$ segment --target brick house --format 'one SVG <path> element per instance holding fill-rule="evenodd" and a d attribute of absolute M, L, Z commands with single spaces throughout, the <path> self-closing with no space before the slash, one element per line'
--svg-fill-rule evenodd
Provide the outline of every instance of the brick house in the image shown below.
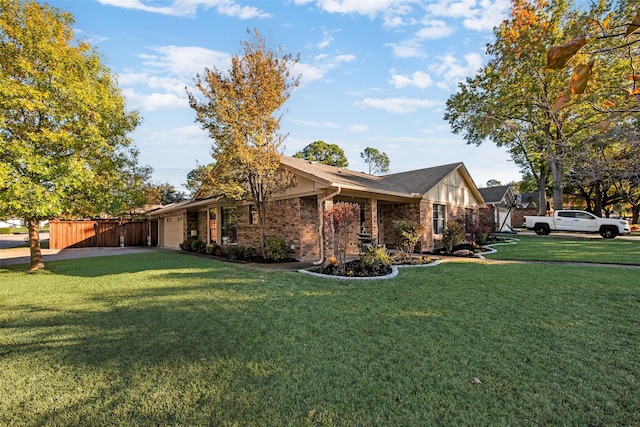
<path fill-rule="evenodd" d="M 357 203 L 361 208 L 361 225 L 380 243 L 395 248 L 392 226 L 393 221 L 402 219 L 420 222 L 425 229 L 418 249 L 426 253 L 438 246 L 447 220 L 474 214 L 484 205 L 484 201 L 463 163 L 458 163 L 381 176 L 376 176 L 282 155 L 280 167 L 294 174 L 296 185 L 268 202 L 266 209 L 266 238 L 284 239 L 292 257 L 301 260 L 318 260 L 333 253 L 332 240 L 321 219 L 323 210 L 330 209 L 336 201 Z M 185 240 L 201 239 L 208 243 L 216 243 L 224 245 L 259 246 L 259 229 L 255 207 L 250 203 L 212 197 L 196 199 L 168 206 L 151 213 L 152 217 L 159 218 L 159 246 L 176 247 Z M 358 248 L 354 241 L 352 251 Z"/>
<path fill-rule="evenodd" d="M 512 187 L 508 185 L 480 188 L 479 190 L 487 206 L 480 209 L 481 222 L 493 224 L 494 229 L 499 232 L 513 232 L 512 215 L 512 210 L 516 204 L 516 194 Z"/>

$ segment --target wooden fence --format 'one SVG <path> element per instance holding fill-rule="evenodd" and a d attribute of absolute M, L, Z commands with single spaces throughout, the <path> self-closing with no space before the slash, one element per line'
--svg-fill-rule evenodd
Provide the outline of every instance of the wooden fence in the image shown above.
<path fill-rule="evenodd" d="M 158 246 L 158 220 L 131 221 L 109 220 L 92 220 L 90 221 L 49 221 L 49 248 L 54 249 L 91 247 L 146 246 Z"/>

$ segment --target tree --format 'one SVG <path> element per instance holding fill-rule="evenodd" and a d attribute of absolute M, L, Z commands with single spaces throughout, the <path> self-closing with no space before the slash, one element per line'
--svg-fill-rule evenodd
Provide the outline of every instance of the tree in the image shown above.
<path fill-rule="evenodd" d="M 108 68 L 103 65 L 100 57 L 86 41 L 73 42 L 72 25 L 74 21 L 70 14 L 34 1 L 0 0 L 0 216 L 22 217 L 28 224 L 32 271 L 43 268 L 39 236 L 39 221 L 60 216 L 93 215 L 108 211 L 117 197 L 130 190 L 127 184 L 138 185 L 136 181 L 127 180 L 137 160 L 137 153 L 132 147 L 128 135 L 139 123 L 138 113 L 126 113 L 125 100 Z"/>
<path fill-rule="evenodd" d="M 336 202 L 332 208 L 323 211 L 323 219 L 328 225 L 333 234 L 334 248 L 338 261 L 338 268 L 343 271 L 345 270 L 346 255 L 350 239 L 355 238 L 358 231 L 358 226 L 360 219 L 360 207 L 358 204 L 346 202 Z"/>
<path fill-rule="evenodd" d="M 251 42 L 243 42 L 244 51 L 242 56 L 233 56 L 229 73 L 206 68 L 204 75 L 196 75 L 196 87 L 205 99 L 199 99 L 192 93 L 188 91 L 190 106 L 196 111 L 196 119 L 209 134 L 213 140 L 212 155 L 216 164 L 214 177 L 216 189 L 232 199 L 250 201 L 256 205 L 258 215 L 261 255 L 265 257 L 265 228 L 266 204 L 273 195 L 283 191 L 293 185 L 293 175 L 279 168 L 281 149 L 285 136 L 278 133 L 281 117 L 276 115 L 299 82 L 299 77 L 291 77 L 291 68 L 299 61 L 299 57 L 283 54 L 280 48 L 277 53 L 267 48 L 265 40 L 255 31 Z"/>
<path fill-rule="evenodd" d="M 589 106 L 594 97 L 569 84 L 566 73 L 546 66 L 548 46 L 560 45 L 577 34 L 593 30 L 584 12 L 571 10 L 569 2 L 561 0 L 549 4 L 544 1 L 512 0 L 512 15 L 495 29 L 496 41 L 486 49 L 492 60 L 474 77 L 460 85 L 460 91 L 448 100 L 446 117 L 455 133 L 462 133 L 468 143 L 478 145 L 487 140 L 493 141 L 497 146 L 506 147 L 523 171 L 537 177 L 539 191 L 543 195 L 548 175 L 552 176 L 554 209 L 562 209 L 565 175 L 575 150 L 582 147 L 581 142 L 598 131 L 603 115 Z M 584 56 L 578 55 L 571 59 L 573 65 L 582 69 Z M 581 42 L 579 38 L 571 41 L 579 46 Z M 545 206 L 544 201 L 540 200 L 539 206 Z M 600 81 L 607 76 L 599 75 Z"/>
<path fill-rule="evenodd" d="M 361 157 L 365 162 L 368 166 L 369 171 L 367 172 L 371 175 L 375 175 L 387 173 L 389 170 L 390 161 L 386 153 L 380 151 L 374 148 L 368 147 L 363 151 L 365 152 L 360 153 Z"/>
<path fill-rule="evenodd" d="M 498 187 L 502 185 L 500 181 L 496 179 L 491 179 L 487 181 L 485 185 L 489 188 L 492 187 Z"/>
<path fill-rule="evenodd" d="M 336 167 L 348 167 L 348 161 L 342 149 L 337 144 L 328 144 L 322 140 L 318 140 L 308 145 L 301 151 L 295 153 L 293 157 L 300 158 Z"/>
<path fill-rule="evenodd" d="M 187 182 L 183 184 L 192 198 L 197 197 L 199 191 L 206 191 L 210 183 L 212 173 L 215 163 L 211 163 L 206 165 L 201 165 L 196 161 L 196 168 L 189 172 L 186 177 Z"/>
<path fill-rule="evenodd" d="M 172 185 L 168 183 L 157 183 L 153 184 L 146 184 L 145 189 L 146 203 L 154 205 L 158 204 L 165 205 L 176 203 L 187 200 L 187 195 L 183 192 L 179 191 Z"/>

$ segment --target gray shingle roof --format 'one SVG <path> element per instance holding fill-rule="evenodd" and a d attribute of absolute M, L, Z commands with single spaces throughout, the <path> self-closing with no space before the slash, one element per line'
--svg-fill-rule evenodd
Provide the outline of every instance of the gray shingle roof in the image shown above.
<path fill-rule="evenodd" d="M 456 163 L 410 171 L 380 176 L 376 176 L 350 170 L 312 162 L 302 159 L 282 155 L 281 162 L 284 166 L 324 181 L 329 185 L 333 184 L 356 188 L 366 191 L 380 191 L 407 194 L 425 194 L 453 171 L 465 165 L 461 163 Z"/>
<path fill-rule="evenodd" d="M 483 188 L 478 189 L 482 195 L 486 203 L 500 203 L 503 199 L 505 195 L 509 188 L 509 185 L 499 186 Z"/>

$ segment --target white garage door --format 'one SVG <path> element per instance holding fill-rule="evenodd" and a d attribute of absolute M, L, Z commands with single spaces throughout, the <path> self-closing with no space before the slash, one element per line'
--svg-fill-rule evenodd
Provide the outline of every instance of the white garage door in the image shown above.
<path fill-rule="evenodd" d="M 183 232 L 183 215 L 178 215 L 176 216 L 169 216 L 164 219 L 164 246 L 178 248 L 184 239 Z"/>

